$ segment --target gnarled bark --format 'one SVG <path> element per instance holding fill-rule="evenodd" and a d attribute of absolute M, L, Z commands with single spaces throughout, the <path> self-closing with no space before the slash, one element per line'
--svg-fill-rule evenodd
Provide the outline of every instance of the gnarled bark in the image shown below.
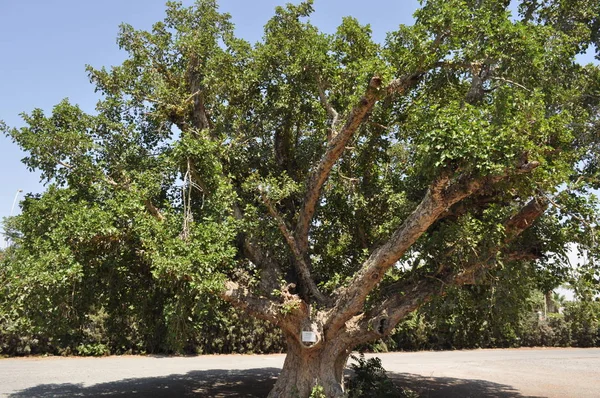
<path fill-rule="evenodd" d="M 328 398 L 344 397 L 343 373 L 349 354 L 341 340 L 321 342 L 312 347 L 307 347 L 297 340 L 296 336 L 287 335 L 288 349 L 283 368 L 274 387 L 269 394 L 268 398 L 308 397 L 315 386 L 321 386 Z"/>

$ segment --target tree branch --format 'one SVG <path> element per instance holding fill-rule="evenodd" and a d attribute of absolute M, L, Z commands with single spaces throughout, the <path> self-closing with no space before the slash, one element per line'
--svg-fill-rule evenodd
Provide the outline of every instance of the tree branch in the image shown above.
<path fill-rule="evenodd" d="M 244 232 L 243 232 L 237 237 L 244 255 L 248 259 L 261 270 L 260 281 L 259 285 L 261 290 L 268 294 L 275 290 L 280 288 L 279 284 L 282 279 L 282 273 L 279 266 L 268 253 L 263 252 L 258 243 Z M 233 210 L 234 216 L 239 220 L 243 220 L 244 216 L 238 204 L 233 204 Z"/>
<path fill-rule="evenodd" d="M 192 93 L 190 97 L 193 98 L 193 103 L 191 113 L 192 126 L 199 131 L 206 129 L 210 127 L 210 121 L 208 118 L 203 96 L 202 80 L 198 70 L 199 68 L 199 61 L 197 57 L 193 56 L 189 63 L 188 69 L 186 73 L 187 82 Z M 184 103 L 191 102 L 187 98 Z"/>
<path fill-rule="evenodd" d="M 163 215 L 157 207 L 148 199 L 147 198 L 144 202 L 146 208 L 152 216 L 158 220 L 159 222 L 163 222 L 165 219 L 164 215 Z"/>
<path fill-rule="evenodd" d="M 347 331 L 349 338 L 354 344 L 363 344 L 383 337 L 391 333 L 400 320 L 429 301 L 436 295 L 441 293 L 442 284 L 437 279 L 428 278 L 417 281 L 402 281 L 402 284 L 397 286 L 398 293 L 382 302 L 379 306 L 354 318 L 349 322 L 350 326 Z"/>
<path fill-rule="evenodd" d="M 357 317 L 350 322 L 353 326 L 349 332 L 351 336 L 351 340 L 358 339 L 359 344 L 368 342 L 382 337 L 390 333 L 398 322 L 411 312 L 432 299 L 436 295 L 443 294 L 446 286 L 451 285 L 457 286 L 475 283 L 479 278 L 481 271 L 489 267 L 488 263 L 494 259 L 496 255 L 502 248 L 511 243 L 527 229 L 543 214 L 548 207 L 548 202 L 545 198 L 537 197 L 531 200 L 505 222 L 505 237 L 501 245 L 489 249 L 484 259 L 465 268 L 457 274 L 451 273 L 437 277 L 403 280 L 390 285 L 385 289 L 393 292 L 391 296 L 367 312 Z M 522 257 L 515 258 L 513 253 L 506 253 L 509 260 L 522 259 Z"/>
<path fill-rule="evenodd" d="M 281 313 L 277 303 L 265 297 L 259 297 L 254 295 L 244 286 L 232 281 L 227 281 L 225 284 L 225 289 L 221 292 L 221 296 L 224 300 L 229 302 L 236 307 L 249 311 L 252 314 L 260 318 L 276 324 L 278 323 Z"/>
<path fill-rule="evenodd" d="M 331 120 L 331 130 L 335 130 L 338 121 L 339 115 L 338 113 L 329 102 L 326 94 L 321 77 L 318 74 L 316 78 L 317 82 L 317 86 L 319 94 L 319 98 L 321 103 L 323 107 L 327 112 Z"/>
<path fill-rule="evenodd" d="M 489 263 L 494 260 L 497 253 L 511 243 L 527 229 L 545 212 L 548 207 L 548 200 L 544 197 L 535 197 L 522 207 L 519 212 L 514 215 L 504 223 L 505 233 L 505 238 L 499 246 L 490 249 L 482 261 L 467 267 L 457 274 L 448 276 L 446 278 L 450 284 L 456 285 L 473 284 L 478 280 L 477 274 L 482 270 L 490 266 Z M 513 252 L 506 252 L 505 254 L 508 260 L 515 260 L 532 259 L 531 253 Z"/>
<path fill-rule="evenodd" d="M 144 199 L 144 205 L 151 215 L 159 221 L 162 222 L 166 219 L 164 216 L 156 206 L 152 203 L 150 199 Z M 122 185 L 118 183 L 113 179 L 103 174 L 102 175 L 101 179 L 108 184 L 113 187 L 123 187 L 127 190 L 129 190 L 128 184 Z M 66 163 L 60 160 L 57 160 L 57 164 L 71 171 L 75 170 L 75 167 L 68 163 Z"/>
<path fill-rule="evenodd" d="M 220 297 L 234 306 L 240 309 L 247 311 L 254 316 L 272 323 L 290 333 L 296 335 L 301 323 L 309 314 L 308 307 L 298 296 L 283 292 L 283 303 L 278 303 L 266 297 L 253 295 L 248 288 L 236 282 L 231 281 L 227 281 L 224 288 L 220 293 Z"/>
<path fill-rule="evenodd" d="M 500 77 L 495 76 L 491 76 L 490 79 L 499 81 L 516 86 L 528 92 L 533 92 L 530 89 L 514 81 Z"/>
<path fill-rule="evenodd" d="M 344 151 L 347 143 L 369 114 L 380 97 L 393 94 L 404 94 L 419 82 L 424 73 L 422 70 L 393 80 L 385 89 L 381 91 L 381 78 L 376 76 L 371 79 L 365 93 L 359 102 L 354 107 L 342 129 L 330 140 L 328 147 L 318 166 L 311 174 L 308 180 L 307 189 L 294 234 L 301 253 L 305 254 L 308 249 L 308 236 L 312 220 L 320 195 L 322 186 L 328 178 L 333 167 Z"/>
<path fill-rule="evenodd" d="M 390 82 L 386 88 L 386 93 L 389 95 L 394 94 L 398 94 L 402 95 L 406 93 L 409 89 L 415 86 L 421 79 L 425 72 L 424 70 L 420 70 L 412 74 L 408 74 L 400 78 L 395 79 Z"/>
<path fill-rule="evenodd" d="M 276 221 L 279 229 L 285 239 L 293 254 L 294 258 L 294 266 L 302 284 L 317 301 L 320 304 L 325 305 L 329 301 L 318 288 L 311 276 L 310 272 L 310 268 L 303 254 L 300 250 L 293 235 L 289 230 L 284 219 L 280 215 L 265 194 L 261 192 L 261 197 L 270 214 Z"/>
<path fill-rule="evenodd" d="M 448 175 L 442 175 L 432 183 L 422 201 L 403 223 L 392 235 L 387 242 L 373 251 L 346 288 L 341 289 L 334 306 L 330 311 L 327 333 L 330 339 L 352 316 L 361 312 L 367 296 L 383 278 L 387 270 L 401 258 L 404 254 L 429 227 L 451 206 L 487 186 L 507 178 L 511 174 L 507 172 L 500 175 L 483 177 L 474 179 L 466 175 L 461 175 L 452 181 Z M 529 172 L 539 165 L 536 161 L 522 165 L 513 172 L 517 174 Z"/>
<path fill-rule="evenodd" d="M 297 225 L 294 233 L 300 252 L 304 255 L 308 250 L 308 236 L 311 222 L 313 218 L 323 185 L 328 178 L 333 167 L 342 154 L 346 145 L 355 132 L 367 117 L 378 99 L 381 83 L 381 79 L 375 75 L 370 81 L 366 91 L 359 103 L 355 105 L 344 126 L 330 141 L 324 155 L 318 165 L 313 171 L 308 179 L 306 192 L 299 215 Z"/>

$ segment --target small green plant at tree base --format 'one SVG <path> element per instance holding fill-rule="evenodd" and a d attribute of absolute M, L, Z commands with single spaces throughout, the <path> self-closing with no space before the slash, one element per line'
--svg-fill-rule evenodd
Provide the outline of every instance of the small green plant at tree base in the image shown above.
<path fill-rule="evenodd" d="M 320 385 L 315 385 L 312 390 L 310 395 L 309 398 L 326 398 L 325 391 L 324 393 L 324 388 Z"/>
<path fill-rule="evenodd" d="M 349 381 L 347 385 L 348 393 L 348 398 L 357 398 L 378 397 L 382 398 L 389 397 L 400 397 L 401 393 L 388 376 L 381 363 L 381 359 L 377 357 L 366 359 L 362 352 L 359 357 L 352 355 L 352 359 L 357 362 L 350 365 L 355 375 Z"/>

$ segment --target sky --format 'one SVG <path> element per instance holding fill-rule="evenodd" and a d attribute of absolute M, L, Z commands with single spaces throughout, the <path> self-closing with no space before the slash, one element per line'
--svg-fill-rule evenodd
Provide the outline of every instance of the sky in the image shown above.
<path fill-rule="evenodd" d="M 66 97 L 85 111 L 92 112 L 98 99 L 85 71 L 86 63 L 95 67 L 118 65 L 125 59 L 125 53 L 117 48 L 116 39 L 120 23 L 128 23 L 139 29 L 150 29 L 152 24 L 164 18 L 165 0 L 112 0 L 92 1 L 70 0 L 0 0 L 0 113 L 0 117 L 8 126 L 17 127 L 24 125 L 18 114 L 40 108 L 49 114 L 53 106 Z M 418 0 L 371 0 L 367 2 L 352 0 L 317 0 L 311 22 L 326 32 L 333 33 L 344 16 L 352 15 L 364 23 L 371 23 L 375 40 L 383 41 L 386 32 L 396 30 L 399 24 L 412 24 L 412 16 L 418 5 Z M 44 188 L 37 173 L 30 172 L 20 160 L 26 155 L 9 139 L 0 134 L 0 219 L 19 212 L 18 202 L 26 194 L 43 192 Z M 264 25 L 272 15 L 276 6 L 284 4 L 286 0 L 219 0 L 220 10 L 231 14 L 238 36 L 255 43 L 261 39 Z M 184 0 L 185 5 L 192 5 L 194 0 Z M 4 239 L 0 236 L 0 247 L 4 247 Z M 17 195 L 17 203 L 13 211 L 13 204 Z"/>
<path fill-rule="evenodd" d="M 48 114 L 54 105 L 66 97 L 88 112 L 92 112 L 99 97 L 94 91 L 85 71 L 86 63 L 95 67 L 118 65 L 125 59 L 125 53 L 118 48 L 116 41 L 119 24 L 125 22 L 139 29 L 149 29 L 153 23 L 164 17 L 164 0 L 111 0 L 93 1 L 71 0 L 0 0 L 0 53 L 3 57 L 0 63 L 0 120 L 13 127 L 23 126 L 19 113 L 41 108 Z M 375 40 L 383 42 L 386 32 L 396 30 L 399 24 L 412 24 L 412 15 L 418 6 L 418 0 L 317 0 L 311 22 L 326 32 L 333 32 L 344 16 L 350 15 L 372 25 Z M 13 211 L 13 204 L 27 194 L 43 192 L 44 188 L 37 173 L 28 171 L 21 161 L 25 154 L 9 139 L 0 134 L 0 219 L 19 212 L 18 201 Z M 219 0 L 221 10 L 231 13 L 237 35 L 253 42 L 261 39 L 263 26 L 273 14 L 274 8 L 287 0 Z M 191 5 L 194 0 L 184 0 L 184 4 Z M 592 61 L 591 53 L 584 61 Z M 4 246 L 4 239 L 0 238 L 0 247 Z"/>

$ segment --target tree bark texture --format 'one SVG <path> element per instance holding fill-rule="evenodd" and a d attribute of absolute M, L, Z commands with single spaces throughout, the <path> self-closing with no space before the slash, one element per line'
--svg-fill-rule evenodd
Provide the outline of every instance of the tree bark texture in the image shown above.
<path fill-rule="evenodd" d="M 287 335 L 288 349 L 283 368 L 274 387 L 269 394 L 268 398 L 308 397 L 316 386 L 322 386 L 327 397 L 335 398 L 344 396 L 343 381 L 343 374 L 350 350 L 340 341 L 334 341 L 322 342 L 312 347 L 305 346 L 297 340 L 296 336 Z"/>

